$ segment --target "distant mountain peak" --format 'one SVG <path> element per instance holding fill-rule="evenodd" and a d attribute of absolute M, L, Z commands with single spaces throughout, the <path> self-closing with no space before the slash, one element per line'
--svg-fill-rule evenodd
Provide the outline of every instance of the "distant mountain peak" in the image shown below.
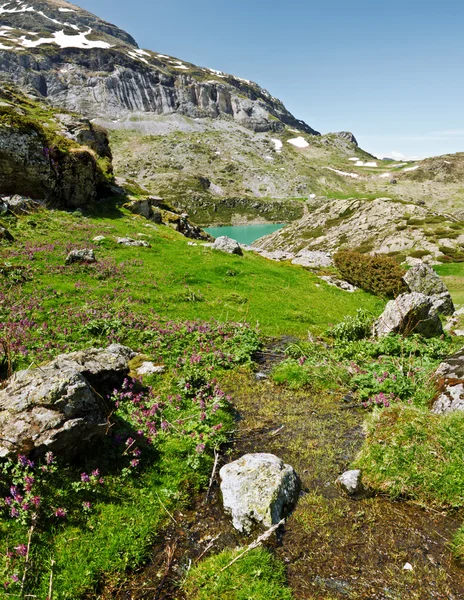
<path fill-rule="evenodd" d="M 148 50 L 142 50 L 128 33 L 73 4 L 60 0 L 10 0 L 0 7 L 0 78 L 34 90 L 56 105 L 81 112 L 91 117 L 102 116 L 116 119 L 134 112 L 161 114 L 177 113 L 196 118 L 220 118 L 231 119 L 255 131 L 280 131 L 287 125 L 306 133 L 318 135 L 317 131 L 292 115 L 279 100 L 255 83 L 211 68 L 200 67 L 180 59 Z"/>

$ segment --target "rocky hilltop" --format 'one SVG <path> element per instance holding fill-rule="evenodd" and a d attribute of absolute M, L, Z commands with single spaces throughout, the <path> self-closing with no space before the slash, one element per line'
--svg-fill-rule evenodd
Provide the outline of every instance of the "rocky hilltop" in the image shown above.
<path fill-rule="evenodd" d="M 289 125 L 303 132 L 318 135 L 316 131 L 292 115 L 281 102 L 255 83 L 216 70 L 200 67 L 179 59 L 140 48 L 129 34 L 72 4 L 59 0 L 12 0 L 0 7 L 0 73 L 1 77 L 32 89 L 55 104 L 84 114 L 91 117 L 102 116 L 116 119 L 133 112 L 167 115 L 176 113 L 195 118 L 221 118 L 230 119 L 254 131 L 278 131 Z"/>

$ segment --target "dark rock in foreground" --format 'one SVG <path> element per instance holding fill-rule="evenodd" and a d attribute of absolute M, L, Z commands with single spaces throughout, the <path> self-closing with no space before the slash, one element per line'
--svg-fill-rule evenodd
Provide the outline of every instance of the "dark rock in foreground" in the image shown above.
<path fill-rule="evenodd" d="M 7 383 L 7 387 L 0 391 L 0 458 L 20 453 L 42 453 L 49 450 L 69 456 L 75 455 L 87 447 L 89 442 L 105 434 L 109 409 L 104 398 L 116 386 L 120 385 L 129 372 L 128 364 L 134 353 L 129 348 L 114 344 L 105 349 L 93 348 L 59 356 L 44 366 L 15 373 Z"/>

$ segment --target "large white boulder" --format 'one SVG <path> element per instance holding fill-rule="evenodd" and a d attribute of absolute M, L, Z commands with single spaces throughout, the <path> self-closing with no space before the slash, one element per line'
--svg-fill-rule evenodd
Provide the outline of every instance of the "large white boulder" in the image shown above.
<path fill-rule="evenodd" d="M 245 454 L 239 459 L 222 467 L 220 473 L 224 509 L 231 514 L 234 527 L 241 532 L 249 532 L 254 524 L 260 524 L 266 527 L 270 527 L 279 522 L 297 501 L 300 488 L 298 476 L 292 467 L 274 455 L 265 453 Z"/>
<path fill-rule="evenodd" d="M 213 249 L 219 250 L 227 253 L 239 255 L 243 255 L 242 249 L 237 241 L 227 236 L 219 236 L 215 241 L 212 246 Z"/>
<path fill-rule="evenodd" d="M 421 293 L 416 292 L 409 294 L 401 294 L 395 299 L 388 302 L 384 311 L 374 324 L 373 329 L 374 336 L 383 337 L 392 333 L 396 333 L 408 335 L 413 334 L 420 334 L 426 337 L 432 337 L 441 335 L 443 331 L 442 325 L 435 308 L 434 309 L 432 298 Z"/>

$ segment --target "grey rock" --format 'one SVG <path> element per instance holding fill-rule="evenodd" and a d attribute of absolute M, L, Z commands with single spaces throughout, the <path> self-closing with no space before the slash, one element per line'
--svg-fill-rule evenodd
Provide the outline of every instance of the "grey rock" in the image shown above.
<path fill-rule="evenodd" d="M 389 301 L 383 313 L 374 324 L 373 329 L 373 334 L 378 337 L 383 337 L 393 333 L 408 335 L 415 333 L 428 337 L 440 336 L 443 332 L 441 322 L 436 311 L 434 310 L 431 298 L 418 292 L 408 294 L 401 294 L 396 299 Z"/>
<path fill-rule="evenodd" d="M 458 410 L 464 410 L 464 348 L 439 365 L 435 375 L 440 387 L 440 392 L 432 407 L 432 412 L 436 414 L 444 414 Z"/>
<path fill-rule="evenodd" d="M 162 365 L 155 365 L 153 362 L 147 361 L 142 363 L 142 364 L 136 371 L 138 375 L 143 375 L 160 374 L 165 373 L 166 367 Z"/>
<path fill-rule="evenodd" d="M 99 243 L 100 242 L 105 240 L 106 238 L 105 236 L 101 235 L 94 237 L 92 241 Z"/>
<path fill-rule="evenodd" d="M 18 453 L 42 453 L 48 450 L 59 452 L 69 457 L 85 449 L 89 442 L 104 434 L 110 409 L 103 397 L 120 384 L 129 372 L 128 357 L 133 351 L 122 346 L 114 345 L 106 349 L 93 348 L 59 356 L 52 361 L 38 368 L 19 371 L 8 380 L 5 388 L 0 391 L 0 457 L 5 457 Z"/>
<path fill-rule="evenodd" d="M 333 265 L 333 261 L 330 254 L 320 251 L 311 251 L 305 250 L 299 252 L 296 257 L 292 260 L 292 264 L 299 265 L 310 268 L 316 268 L 332 266 Z"/>
<path fill-rule="evenodd" d="M 433 306 L 437 312 L 447 315 L 452 315 L 454 312 L 454 306 L 448 290 L 436 272 L 428 264 L 420 263 L 408 270 L 404 276 L 403 279 L 411 292 L 418 292 L 426 295 L 432 297 Z"/>
<path fill-rule="evenodd" d="M 222 251 L 230 254 L 243 255 L 242 249 L 237 241 L 227 236 L 219 236 L 215 241 L 211 247 L 213 249 Z"/>
<path fill-rule="evenodd" d="M 67 265 L 75 263 L 95 263 L 96 261 L 95 255 L 93 249 L 83 249 L 79 250 L 73 250 L 67 255 L 65 263 Z"/>
<path fill-rule="evenodd" d="M 126 246 L 142 247 L 146 247 L 150 248 L 151 246 L 148 242 L 141 240 L 135 240 L 131 238 L 125 237 L 127 238 L 117 238 L 117 243 Z"/>
<path fill-rule="evenodd" d="M 366 491 L 362 483 L 361 478 L 361 470 L 350 470 L 345 472 L 337 478 L 337 482 L 340 486 L 349 496 L 354 497 L 361 497 L 365 495 Z"/>
<path fill-rule="evenodd" d="M 357 287 L 343 280 L 336 278 L 332 276 L 320 276 L 319 278 L 324 281 L 329 285 L 333 286 L 348 292 L 352 293 L 358 290 Z"/>
<path fill-rule="evenodd" d="M 222 467 L 220 473 L 224 509 L 231 514 L 234 528 L 242 532 L 249 532 L 254 524 L 258 524 L 268 527 L 279 522 L 294 505 L 298 498 L 300 486 L 298 478 L 293 468 L 274 455 L 265 453 L 246 454 L 239 459 Z"/>

